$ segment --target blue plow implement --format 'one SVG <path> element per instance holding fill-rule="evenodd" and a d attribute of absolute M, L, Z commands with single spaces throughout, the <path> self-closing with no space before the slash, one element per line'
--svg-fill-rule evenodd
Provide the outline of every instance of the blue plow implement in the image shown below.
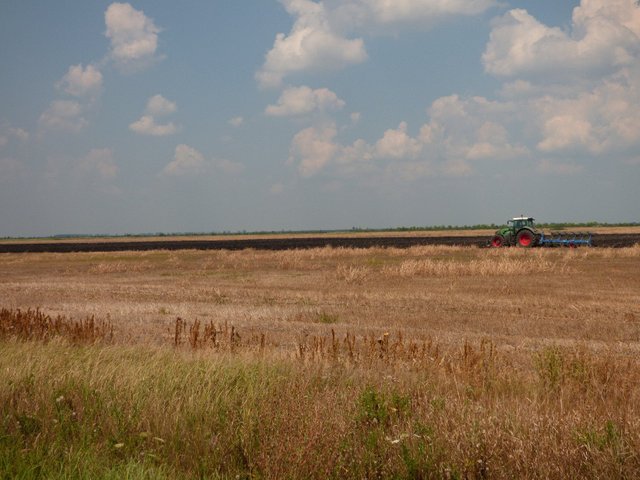
<path fill-rule="evenodd" d="M 592 246 L 592 233 L 570 232 L 552 232 L 547 235 L 541 233 L 538 244 L 542 246 L 565 246 L 569 247 L 580 246 Z"/>

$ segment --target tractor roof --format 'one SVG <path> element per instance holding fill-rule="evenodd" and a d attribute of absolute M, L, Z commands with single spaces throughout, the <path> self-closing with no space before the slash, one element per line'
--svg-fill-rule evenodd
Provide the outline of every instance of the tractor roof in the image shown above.
<path fill-rule="evenodd" d="M 519 217 L 515 217 L 511 219 L 513 220 L 534 220 L 534 218 L 532 217 L 528 217 L 523 216 Z"/>

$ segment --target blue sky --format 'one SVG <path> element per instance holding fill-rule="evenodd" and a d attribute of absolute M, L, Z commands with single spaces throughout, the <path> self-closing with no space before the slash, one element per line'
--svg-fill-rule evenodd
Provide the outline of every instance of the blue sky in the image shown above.
<path fill-rule="evenodd" d="M 523 212 L 544 221 L 638 221 L 640 166 L 640 9 L 634 0 L 530 1 L 462 0 L 235 0 L 204 2 L 143 1 L 128 3 L 70 0 L 59 2 L 4 0 L 0 12 L 0 236 L 40 236 L 65 233 L 191 232 L 395 227 L 412 225 L 498 223 Z"/>

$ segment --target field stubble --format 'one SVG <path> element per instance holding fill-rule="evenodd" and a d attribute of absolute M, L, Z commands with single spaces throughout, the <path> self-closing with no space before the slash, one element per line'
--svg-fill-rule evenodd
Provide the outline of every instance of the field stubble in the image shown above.
<path fill-rule="evenodd" d="M 63 339 L 34 344 L 6 333 L 3 340 L 1 404 L 4 413 L 0 465 L 20 473 L 20 457 L 50 473 L 60 455 L 71 458 L 61 472 L 75 465 L 103 474 L 115 458 L 115 469 L 129 469 L 141 478 L 206 475 L 277 478 L 473 477 L 478 478 L 609 476 L 633 477 L 640 473 L 640 351 L 640 247 L 619 249 L 495 250 L 433 246 L 404 249 L 318 249 L 283 252 L 241 251 L 201 251 L 97 254 L 7 254 L 0 256 L 0 306 L 14 311 L 38 308 L 52 317 L 107 319 L 114 332 L 107 346 L 91 336 L 89 346 L 76 346 Z"/>

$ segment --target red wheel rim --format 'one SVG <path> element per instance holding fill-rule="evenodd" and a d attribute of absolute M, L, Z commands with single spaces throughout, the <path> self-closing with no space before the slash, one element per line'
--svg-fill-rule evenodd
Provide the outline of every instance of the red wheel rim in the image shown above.
<path fill-rule="evenodd" d="M 523 234 L 519 237 L 519 242 L 521 246 L 526 247 L 530 246 L 532 242 L 532 237 L 528 232 Z"/>
<path fill-rule="evenodd" d="M 492 246 L 495 247 L 501 247 L 502 245 L 502 240 L 499 238 L 494 238 L 491 243 Z"/>

